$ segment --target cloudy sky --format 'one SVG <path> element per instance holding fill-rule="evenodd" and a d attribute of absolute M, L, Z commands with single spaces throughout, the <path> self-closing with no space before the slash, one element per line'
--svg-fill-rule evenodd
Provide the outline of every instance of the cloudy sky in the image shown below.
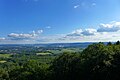
<path fill-rule="evenodd" d="M 91 42 L 110 41 L 115 41 L 120 40 L 120 0 L 0 0 L 0 44 L 29 44 L 46 43 L 67 42 Z"/>

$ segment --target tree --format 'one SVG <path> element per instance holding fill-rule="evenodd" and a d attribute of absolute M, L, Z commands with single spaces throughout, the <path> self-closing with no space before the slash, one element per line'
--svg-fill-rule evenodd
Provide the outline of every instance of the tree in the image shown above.
<path fill-rule="evenodd" d="M 93 44 L 89 46 L 82 52 L 84 60 L 85 60 L 83 66 L 85 69 L 84 68 L 83 73 L 84 77 L 88 78 L 83 80 L 89 80 L 87 79 L 92 80 L 120 80 L 120 75 L 119 77 L 120 73 L 120 45 L 118 45 L 119 41 L 118 43 L 117 41 L 117 45 L 106 46 L 106 45 L 101 44 L 97 43 L 99 44 Z M 87 76 L 88 75 L 90 76 Z"/>
<path fill-rule="evenodd" d="M 114 44 L 119 45 L 120 43 L 120 41 L 118 41 Z"/>
<path fill-rule="evenodd" d="M 13 80 L 49 80 L 48 75 L 49 77 L 48 73 L 49 75 L 49 71 L 46 69 L 48 69 L 48 65 L 46 64 L 42 64 L 37 61 L 33 60 L 29 60 L 31 61 L 26 62 L 22 67 L 16 68 L 12 70 L 9 72 L 10 76 L 10 79 Z"/>
<path fill-rule="evenodd" d="M 113 44 L 110 42 L 107 43 L 108 46 Z"/>
<path fill-rule="evenodd" d="M 76 69 L 79 67 L 78 64 L 80 61 L 78 54 L 66 52 L 67 53 L 64 53 L 54 60 L 51 66 L 50 65 L 50 70 L 51 68 L 53 75 L 52 73 L 53 79 L 54 80 L 77 80 L 77 78 L 80 79 L 77 77 L 80 77 L 76 75 L 78 75 L 78 71 L 80 70 Z"/>
<path fill-rule="evenodd" d="M 8 80 L 9 78 L 9 76 L 8 72 L 1 68 L 0 71 L 0 80 Z"/>

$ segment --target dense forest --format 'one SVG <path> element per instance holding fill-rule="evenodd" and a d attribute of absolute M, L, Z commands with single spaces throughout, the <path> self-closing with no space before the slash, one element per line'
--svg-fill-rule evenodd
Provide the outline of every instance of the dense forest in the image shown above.
<path fill-rule="evenodd" d="M 108 42 L 108 44 L 107 45 L 101 42 L 90 45 L 85 49 L 81 52 L 65 52 L 57 56 L 41 56 L 37 57 L 34 55 L 29 55 L 29 56 L 21 54 L 22 55 L 14 55 L 9 59 L 10 58 L 5 59 L 9 62 L 0 63 L 0 80 L 120 80 L 120 42 L 118 41 L 115 43 Z M 5 60 L 4 58 L 1 58 L 1 60 Z"/>

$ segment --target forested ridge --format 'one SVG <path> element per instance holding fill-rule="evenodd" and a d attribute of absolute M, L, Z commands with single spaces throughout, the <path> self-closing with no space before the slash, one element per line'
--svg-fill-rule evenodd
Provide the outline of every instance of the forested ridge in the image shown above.
<path fill-rule="evenodd" d="M 53 57 L 48 58 L 44 58 L 48 60 L 44 62 L 42 62 L 41 59 L 32 55 L 33 56 L 29 56 L 19 55 L 20 56 L 15 55 L 12 59 L 8 59 L 6 60 L 10 62 L 0 63 L 0 80 L 120 80 L 120 42 L 118 41 L 115 43 L 108 42 L 108 44 L 107 45 L 101 42 L 90 45 L 85 49 L 81 52 L 75 53 L 77 52 L 65 52 L 62 54 L 53 58 Z M 43 55 L 42 57 L 44 57 Z"/>

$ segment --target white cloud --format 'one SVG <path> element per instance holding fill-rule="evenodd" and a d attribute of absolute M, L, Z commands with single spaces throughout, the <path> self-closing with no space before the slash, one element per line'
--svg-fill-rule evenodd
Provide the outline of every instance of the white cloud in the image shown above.
<path fill-rule="evenodd" d="M 85 35 L 86 36 L 94 35 L 98 32 L 97 31 L 96 29 L 85 29 L 81 34 Z"/>
<path fill-rule="evenodd" d="M 15 33 L 11 33 L 7 36 L 12 38 L 15 39 L 19 39 L 17 40 L 22 39 L 27 39 L 34 38 L 36 36 L 33 34 L 19 34 Z"/>
<path fill-rule="evenodd" d="M 8 38 L 9 37 L 14 40 L 18 40 L 29 39 L 35 39 L 38 35 L 39 37 L 39 33 L 40 34 L 44 31 L 42 30 L 36 30 L 38 31 L 34 31 L 31 33 L 25 33 L 27 34 L 19 33 L 21 34 L 16 33 L 12 33 L 8 34 Z"/>
<path fill-rule="evenodd" d="M 5 38 L 0 38 L 0 41 L 5 40 Z"/>
<path fill-rule="evenodd" d="M 84 31 L 82 29 L 78 29 L 72 32 L 74 35 L 74 33 L 78 34 L 82 34 L 80 33 Z"/>
<path fill-rule="evenodd" d="M 71 33 L 67 34 L 67 36 L 81 36 L 81 32 L 83 32 L 83 30 L 82 29 L 79 29 L 75 30 Z"/>
<path fill-rule="evenodd" d="M 97 5 L 95 2 L 91 3 L 86 2 L 82 2 L 74 6 L 74 10 L 75 9 L 80 7 L 84 9 L 89 9 Z"/>
<path fill-rule="evenodd" d="M 67 35 L 68 36 L 87 36 L 94 35 L 98 32 L 97 31 L 96 29 L 90 29 L 92 28 L 88 29 L 84 29 L 86 30 L 78 29 Z"/>
<path fill-rule="evenodd" d="M 99 27 L 97 31 L 100 32 L 115 32 L 120 30 L 120 22 L 112 22 L 108 24 L 100 24 L 99 26 L 100 28 Z"/>
<path fill-rule="evenodd" d="M 114 41 L 120 40 L 120 33 L 119 35 L 120 32 L 108 32 L 104 33 L 97 33 L 94 35 L 84 36 L 86 35 L 78 36 L 66 36 L 61 38 L 60 40 L 64 42 L 101 42 Z"/>
<path fill-rule="evenodd" d="M 79 7 L 81 5 L 75 5 L 74 7 L 75 9 Z"/>
<path fill-rule="evenodd" d="M 102 42 L 109 41 L 115 41 L 120 40 L 120 22 L 112 21 L 114 22 L 111 22 L 107 24 L 100 24 L 98 29 L 94 29 L 90 28 L 86 29 L 77 29 L 67 34 L 59 34 L 49 35 L 51 34 L 47 35 L 41 35 L 42 32 L 43 34 L 43 30 L 32 31 L 31 33 L 11 33 L 7 36 L 9 37 L 4 38 L 0 38 L 0 43 L 28 43 L 28 44 L 32 43 L 30 44 L 35 43 L 45 43 L 60 42 L 97 42 L 104 41 Z"/>
<path fill-rule="evenodd" d="M 85 2 L 81 2 L 80 6 L 86 8 L 90 8 L 92 6 L 96 6 L 97 4 L 95 2 L 91 3 Z"/>
<path fill-rule="evenodd" d="M 97 42 L 104 41 L 102 42 L 109 41 L 115 41 L 120 40 L 120 22 L 112 21 L 114 22 L 111 22 L 107 24 L 100 24 L 98 29 L 84 29 L 86 30 L 79 29 L 75 30 L 69 34 L 68 34 L 64 37 L 61 38 L 61 40 L 75 42 L 95 42 L 93 41 Z"/>
<path fill-rule="evenodd" d="M 36 34 L 40 34 L 43 33 L 43 30 L 38 30 L 37 29 Z"/>

